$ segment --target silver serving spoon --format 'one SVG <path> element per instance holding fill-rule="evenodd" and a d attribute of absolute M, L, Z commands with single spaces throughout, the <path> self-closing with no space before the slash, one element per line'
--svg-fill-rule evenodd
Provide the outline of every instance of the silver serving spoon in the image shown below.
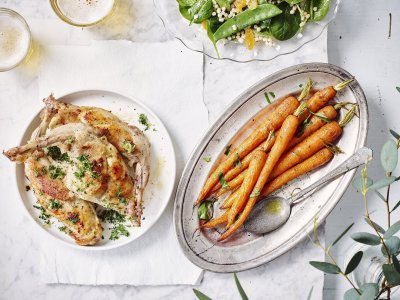
<path fill-rule="evenodd" d="M 287 199 L 277 196 L 269 196 L 262 199 L 255 205 L 244 225 L 247 231 L 257 234 L 261 234 L 271 232 L 286 223 L 290 216 L 292 206 L 306 199 L 305 195 L 310 196 L 318 188 L 350 170 L 351 170 L 366 162 L 368 158 L 372 157 L 372 150 L 368 148 L 364 147 L 358 150 L 349 158 L 329 173 L 302 191 Z"/>

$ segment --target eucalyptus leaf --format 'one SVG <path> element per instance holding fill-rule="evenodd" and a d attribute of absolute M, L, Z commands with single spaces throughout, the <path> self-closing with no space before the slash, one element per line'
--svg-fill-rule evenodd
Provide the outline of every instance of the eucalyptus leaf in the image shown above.
<path fill-rule="evenodd" d="M 396 177 L 394 176 L 387 176 L 377 181 L 367 188 L 370 190 L 377 190 L 387 186 L 393 183 L 396 179 Z"/>
<path fill-rule="evenodd" d="M 196 296 L 198 300 L 212 300 L 212 299 L 204 294 L 198 290 L 197 289 L 193 289 L 193 291 Z"/>
<path fill-rule="evenodd" d="M 395 168 L 397 164 L 398 160 L 398 151 L 396 143 L 394 140 L 388 140 L 383 146 L 381 152 L 381 163 L 383 168 L 387 173 L 392 172 Z"/>
<path fill-rule="evenodd" d="M 339 274 L 340 272 L 340 271 L 339 267 L 333 264 L 325 262 L 313 261 L 308 262 L 314 267 L 319 270 L 329 274 Z"/>
<path fill-rule="evenodd" d="M 363 184 L 363 182 L 362 177 L 357 177 L 353 180 L 352 184 L 353 186 L 358 192 L 362 192 Z M 367 188 L 373 184 L 373 180 L 368 177 L 366 179 L 366 186 Z"/>
<path fill-rule="evenodd" d="M 381 242 L 380 238 L 376 235 L 370 233 L 364 232 L 360 232 L 356 233 L 353 233 L 351 236 L 352 239 L 360 243 L 373 246 L 379 245 Z"/>
<path fill-rule="evenodd" d="M 375 190 L 375 192 L 382 201 L 386 202 L 386 199 L 379 191 Z"/>
<path fill-rule="evenodd" d="M 378 284 L 374 283 L 364 283 L 360 288 L 360 289 L 362 293 L 360 297 L 360 300 L 374 300 L 377 295 L 379 292 L 379 288 Z"/>
<path fill-rule="evenodd" d="M 386 249 L 382 244 L 381 248 L 381 251 L 385 257 L 387 257 L 394 254 L 398 252 L 400 248 L 400 238 L 399 238 L 396 236 L 392 236 L 385 240 L 385 244 L 388 250 L 386 251 Z M 388 251 L 390 252 L 388 254 L 387 251 Z"/>
<path fill-rule="evenodd" d="M 331 246 L 334 246 L 351 228 L 354 224 L 354 222 L 348 226 L 334 241 Z"/>
<path fill-rule="evenodd" d="M 373 221 L 367 218 L 364 218 L 365 222 L 369 225 L 374 229 L 375 229 L 382 234 L 386 233 L 385 232 L 385 231 L 380 225 Z"/>
<path fill-rule="evenodd" d="M 346 267 L 345 271 L 345 275 L 349 274 L 355 270 L 359 264 L 363 256 L 363 252 L 362 251 L 358 251 L 358 252 L 354 254 L 354 255 L 350 260 Z"/>
<path fill-rule="evenodd" d="M 397 209 L 400 205 L 400 201 L 399 200 L 393 208 L 392 208 L 391 212 L 392 212 Z"/>
<path fill-rule="evenodd" d="M 396 256 L 397 255 L 392 255 L 392 258 L 393 264 L 397 272 L 400 273 L 400 264 Z"/>
<path fill-rule="evenodd" d="M 234 277 L 237 288 L 242 299 L 243 300 L 249 300 L 246 294 L 241 285 L 236 273 L 234 273 Z"/>
<path fill-rule="evenodd" d="M 390 227 L 386 232 L 384 235 L 385 240 L 386 239 L 392 236 L 397 233 L 400 229 L 400 221 L 397 222 L 390 226 Z"/>
<path fill-rule="evenodd" d="M 291 9 L 292 9 L 290 5 L 285 2 L 281 2 L 278 6 L 282 11 L 282 13 L 278 15 L 271 19 L 270 28 L 269 26 L 269 31 L 274 38 L 281 41 L 287 40 L 293 37 L 297 33 L 300 28 L 300 21 L 301 23 L 300 13 L 297 11 L 293 14 L 290 13 Z"/>
<path fill-rule="evenodd" d="M 400 135 L 395 131 L 391 129 L 390 128 L 390 132 L 395 139 L 399 140 L 400 139 Z"/>
<path fill-rule="evenodd" d="M 386 280 L 391 286 L 395 286 L 400 285 L 400 274 L 397 270 L 394 264 L 384 264 L 382 267 L 383 272 Z"/>
<path fill-rule="evenodd" d="M 343 299 L 346 300 L 359 300 L 360 298 L 360 296 L 354 288 L 347 290 L 344 295 Z"/>

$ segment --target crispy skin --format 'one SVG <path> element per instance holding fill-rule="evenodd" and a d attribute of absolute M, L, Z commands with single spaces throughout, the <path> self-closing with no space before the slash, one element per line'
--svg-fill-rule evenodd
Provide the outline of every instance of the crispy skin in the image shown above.
<path fill-rule="evenodd" d="M 25 171 L 27 176 L 39 202 L 46 211 L 48 213 L 56 218 L 66 226 L 65 232 L 75 239 L 76 243 L 80 245 L 93 245 L 101 239 L 102 231 L 101 225 L 91 203 L 78 198 L 64 186 L 60 180 L 50 178 L 49 173 L 42 172 L 43 168 L 48 168 L 50 161 L 46 158 L 36 152 L 25 161 Z M 51 205 L 52 201 L 56 201 L 62 206 L 55 208 Z"/>
<path fill-rule="evenodd" d="M 74 123 L 56 127 L 44 136 L 29 142 L 25 145 L 8 150 L 5 155 L 12 160 L 19 162 L 25 162 L 34 152 L 41 151 L 43 158 L 47 160 L 49 165 L 45 167 L 46 174 L 50 172 L 50 167 L 59 169 L 62 174 L 57 180 L 43 181 L 42 185 L 46 194 L 52 197 L 67 199 L 67 195 L 73 195 L 77 198 L 96 203 L 125 215 L 137 225 L 139 221 L 136 209 L 136 199 L 134 193 L 134 186 L 122 157 L 114 146 L 109 143 L 106 138 L 100 138 L 94 134 L 89 126 L 79 123 Z M 48 151 L 50 146 L 57 146 L 61 152 L 68 154 L 68 161 L 62 161 L 52 158 Z M 36 170 L 37 174 L 42 170 Z"/>
<path fill-rule="evenodd" d="M 123 122 L 110 112 L 100 108 L 93 107 L 77 106 L 66 103 L 59 102 L 52 95 L 43 100 L 47 107 L 42 114 L 42 120 L 46 120 L 43 128 L 47 126 L 50 130 L 65 124 L 78 123 L 82 123 L 91 127 L 100 136 L 105 136 L 110 143 L 128 160 L 128 164 L 132 169 L 128 169 L 132 176 L 132 180 L 134 184 L 134 193 L 136 200 L 136 206 L 135 208 L 139 224 L 142 211 L 142 198 L 144 189 L 149 179 L 150 165 L 150 146 L 148 140 L 140 129 Z M 123 145 L 127 142 L 133 145 L 133 151 L 129 152 Z"/>

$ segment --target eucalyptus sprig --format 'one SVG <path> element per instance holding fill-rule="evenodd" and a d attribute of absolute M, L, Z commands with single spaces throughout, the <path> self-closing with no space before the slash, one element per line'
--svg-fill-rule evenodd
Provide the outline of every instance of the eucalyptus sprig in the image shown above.
<path fill-rule="evenodd" d="M 329 247 L 325 248 L 320 242 L 316 233 L 316 220 L 314 223 L 314 243 L 324 251 L 330 262 L 318 262 L 314 261 L 310 262 L 312 266 L 328 274 L 340 274 L 348 281 L 352 288 L 347 291 L 344 296 L 344 300 L 355 300 L 366 299 L 370 300 L 381 299 L 380 297 L 385 294 L 387 300 L 391 298 L 391 291 L 393 287 L 400 286 L 400 264 L 397 258 L 400 252 L 400 238 L 394 235 L 400 231 L 400 220 L 392 225 L 391 215 L 400 205 L 400 200 L 392 207 L 390 203 L 390 193 L 391 185 L 400 179 L 400 177 L 394 176 L 393 172 L 397 166 L 398 162 L 398 153 L 400 146 L 400 135 L 391 129 L 390 131 L 395 140 L 391 139 L 386 142 L 382 147 L 380 160 L 382 167 L 385 172 L 385 176 L 378 180 L 374 181 L 368 176 L 368 168 L 370 161 L 366 161 L 361 171 L 360 176 L 355 178 L 352 183 L 353 187 L 362 195 L 365 210 L 364 215 L 364 220 L 371 228 L 373 232 L 357 232 L 352 234 L 351 237 L 356 242 L 373 247 L 379 246 L 382 253 L 386 260 L 382 267 L 382 272 L 384 277 L 381 285 L 375 282 L 362 284 L 359 288 L 351 280 L 348 275 L 356 269 L 362 260 L 363 255 L 363 251 L 356 252 L 344 268 L 340 268 L 332 256 L 330 252 L 331 247 L 338 243 L 340 239 L 346 235 L 354 223 L 347 227 Z M 387 219 L 386 229 L 382 226 L 372 220 L 369 208 L 369 198 L 375 195 L 384 202 Z M 387 190 L 383 195 L 382 190 Z M 348 110 L 351 112 L 352 108 Z"/>

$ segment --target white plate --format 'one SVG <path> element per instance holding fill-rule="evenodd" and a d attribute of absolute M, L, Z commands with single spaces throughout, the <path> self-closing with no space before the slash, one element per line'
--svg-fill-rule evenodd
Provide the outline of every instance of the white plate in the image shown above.
<path fill-rule="evenodd" d="M 30 183 L 25 177 L 23 165 L 16 165 L 16 176 L 17 186 L 24 206 L 29 216 L 34 222 L 43 232 L 66 245 L 85 250 L 105 250 L 119 247 L 133 241 L 138 238 L 154 225 L 161 216 L 167 205 L 172 195 L 174 189 L 176 173 L 176 164 L 175 155 L 171 139 L 165 127 L 159 118 L 147 107 L 138 100 L 114 92 L 95 90 L 74 92 L 58 98 L 61 101 L 77 105 L 99 107 L 110 111 L 124 121 L 143 129 L 143 126 L 138 123 L 138 114 L 143 113 L 147 115 L 150 123 L 154 125 L 144 133 L 149 139 L 151 147 L 151 158 L 150 177 L 144 193 L 144 208 L 141 227 L 129 227 L 130 237 L 121 236 L 118 240 L 108 240 L 109 232 L 107 224 L 104 227 L 104 238 L 94 246 L 80 246 L 76 244 L 72 238 L 59 231 L 58 227 L 63 225 L 57 219 L 51 218 L 53 224 L 49 227 L 44 226 L 42 220 L 39 219 L 39 211 L 32 206 L 36 204 L 36 198 L 31 190 L 26 192 L 26 187 Z M 22 145 L 28 140 L 32 132 L 38 125 L 40 121 L 38 112 L 26 129 L 21 142 Z"/>
<path fill-rule="evenodd" d="M 251 121 L 267 104 L 264 96 L 264 92 L 274 92 L 277 100 L 292 93 L 300 91 L 299 85 L 306 83 L 308 76 L 316 83 L 315 88 L 320 89 L 353 78 L 348 72 L 334 65 L 319 63 L 311 63 L 291 67 L 266 77 L 239 96 L 236 100 L 211 127 L 196 148 L 186 166 L 177 190 L 174 213 L 174 221 L 179 242 L 186 256 L 194 263 L 204 269 L 219 272 L 230 272 L 241 271 L 252 268 L 272 260 L 281 255 L 293 247 L 303 239 L 312 231 L 314 217 L 318 217 L 318 225 L 324 220 L 337 203 L 350 183 L 355 171 L 350 171 L 319 190 L 303 202 L 293 207 L 291 216 L 287 223 L 278 229 L 268 234 L 261 236 L 240 232 L 225 242 L 215 242 L 218 232 L 207 231 L 207 233 L 196 231 L 199 225 L 197 214 L 197 209 L 193 210 L 193 204 L 198 195 L 214 163 L 206 163 L 202 158 L 210 156 L 215 159 L 224 152 L 226 145 L 230 144 L 234 136 L 243 129 L 247 128 L 247 134 L 243 134 L 236 140 L 237 144 L 249 134 L 249 127 L 245 127 L 249 123 L 253 129 L 257 124 Z M 287 198 L 295 188 L 303 188 L 308 186 L 337 166 L 365 144 L 367 132 L 368 117 L 367 104 L 364 94 L 358 82 L 354 80 L 348 87 L 338 93 L 335 98 L 339 102 L 359 103 L 359 118 L 355 118 L 346 126 L 340 139 L 337 144 L 345 153 L 334 157 L 328 164 L 293 182 L 276 192 Z M 343 117 L 344 113 L 340 111 L 339 119 Z"/>

